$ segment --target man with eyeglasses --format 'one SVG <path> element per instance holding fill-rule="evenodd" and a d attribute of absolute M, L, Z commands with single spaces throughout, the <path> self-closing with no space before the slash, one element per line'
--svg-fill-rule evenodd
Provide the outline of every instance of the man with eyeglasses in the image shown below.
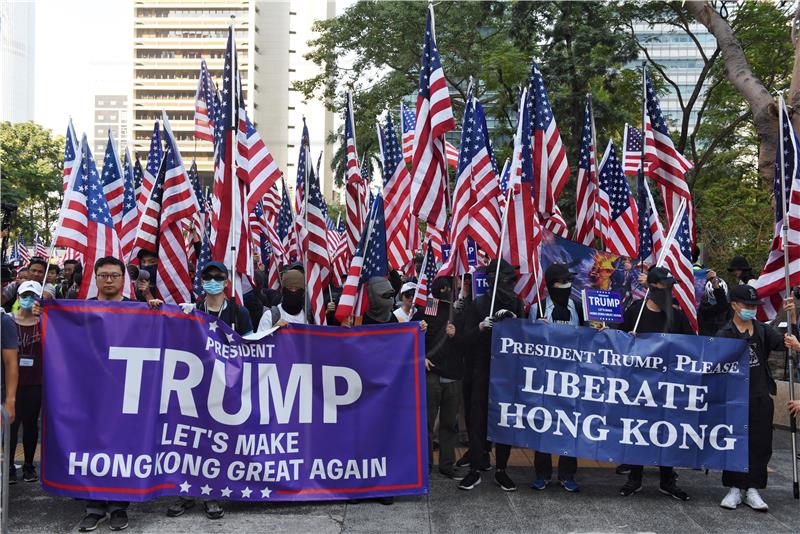
<path fill-rule="evenodd" d="M 114 257 L 109 256 L 98 259 L 94 268 L 96 285 L 98 290 L 97 296 L 88 300 L 113 301 L 131 301 L 128 298 L 123 296 L 123 290 L 125 278 L 125 267 L 123 262 Z"/>

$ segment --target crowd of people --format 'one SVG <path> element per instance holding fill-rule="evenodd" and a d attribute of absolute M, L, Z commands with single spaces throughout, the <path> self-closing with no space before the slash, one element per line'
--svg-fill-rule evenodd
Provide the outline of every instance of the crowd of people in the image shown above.
<path fill-rule="evenodd" d="M 459 489 L 471 490 L 481 483 L 483 473 L 494 470 L 494 483 L 506 492 L 518 489 L 507 470 L 512 445 L 489 442 L 487 428 L 492 330 L 495 323 L 512 318 L 575 326 L 607 327 L 601 324 L 589 323 L 573 288 L 573 274 L 566 264 L 551 264 L 544 273 L 547 294 L 528 309 L 515 293 L 517 269 L 503 260 L 494 260 L 476 268 L 485 273 L 489 290 L 473 299 L 470 275 L 435 278 L 429 285 L 427 306 L 414 306 L 418 280 L 393 272 L 387 277 L 374 277 L 367 281 L 368 306 L 362 317 L 349 317 L 341 326 L 379 324 L 418 321 L 424 336 L 430 469 L 457 482 Z M 42 346 L 40 313 L 42 299 L 76 299 L 84 277 L 93 276 L 97 287 L 96 301 L 125 301 L 126 273 L 135 286 L 135 299 L 157 309 L 163 304 L 155 291 L 158 257 L 142 250 L 133 266 L 112 257 L 100 258 L 88 273 L 78 260 L 66 260 L 61 267 L 37 256 L 3 279 L 2 298 L 3 405 L 11 418 L 11 450 L 15 452 L 21 428 L 23 455 L 21 481 L 34 482 L 39 479 L 34 462 L 42 398 Z M 750 352 L 749 470 L 745 473 L 723 472 L 722 484 L 729 489 L 720 506 L 733 509 L 743 502 L 756 510 L 768 510 L 759 492 L 767 486 L 767 468 L 772 452 L 773 400 L 777 388 L 767 361 L 770 352 L 785 347 L 800 350 L 798 339 L 754 319 L 759 300 L 755 290 L 748 282 L 753 273 L 745 259 L 737 256 L 730 264 L 731 288 L 711 270 L 700 307 L 701 333 L 747 340 Z M 232 325 L 241 336 L 295 323 L 310 323 L 302 264 L 288 265 L 281 273 L 279 290 L 268 288 L 264 269 L 257 270 L 253 286 L 245 288 L 242 306 L 225 296 L 232 275 L 222 262 L 208 262 L 200 274 L 204 297 L 180 305 L 185 313 L 204 312 Z M 624 322 L 615 326 L 623 331 L 652 332 L 694 335 L 685 314 L 672 301 L 674 279 L 668 269 L 656 267 L 640 275 L 639 282 L 647 288 L 646 298 L 632 301 L 624 311 Z M 101 522 L 108 521 L 112 531 L 128 527 L 127 501 L 88 501 L 78 529 L 83 532 L 94 531 Z M 550 453 L 535 451 L 532 489 L 545 490 L 553 481 L 554 468 Z M 577 458 L 562 456 L 558 460 L 556 482 L 567 492 L 579 492 Z M 661 466 L 659 488 L 662 493 L 684 502 L 691 497 L 677 484 L 678 477 L 672 466 Z M 627 498 L 643 489 L 643 466 L 620 465 L 616 471 L 628 477 L 618 494 Z M 196 505 L 196 499 L 181 497 L 165 510 L 169 517 L 181 516 Z M 334 317 L 339 294 L 334 287 L 326 292 L 328 325 L 341 325 Z M 213 499 L 201 502 L 208 519 L 223 518 L 223 504 Z M 468 435 L 468 451 L 460 458 L 456 458 L 460 430 Z M 13 485 L 21 477 L 12 461 L 8 478 Z M 792 415 L 800 415 L 800 400 L 787 406 Z M 785 308 L 794 310 L 793 299 L 786 299 Z M 392 504 L 392 498 L 381 498 L 381 504 Z M 494 469 L 491 465 L 491 451 L 496 455 Z"/>

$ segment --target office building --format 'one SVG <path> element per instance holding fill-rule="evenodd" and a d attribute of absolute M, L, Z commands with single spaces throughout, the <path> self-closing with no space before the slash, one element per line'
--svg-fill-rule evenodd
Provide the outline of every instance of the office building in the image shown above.
<path fill-rule="evenodd" d="M 9 121 L 14 123 L 34 120 L 34 62 L 35 18 L 34 3 L 30 1 L 0 1 L 0 121 Z"/>
<path fill-rule="evenodd" d="M 120 159 L 122 157 L 128 142 L 128 116 L 129 112 L 127 95 L 96 95 L 94 111 L 94 142 L 93 153 L 97 161 L 103 161 L 108 141 L 108 129 L 112 131 L 114 139 L 117 145 Z"/>

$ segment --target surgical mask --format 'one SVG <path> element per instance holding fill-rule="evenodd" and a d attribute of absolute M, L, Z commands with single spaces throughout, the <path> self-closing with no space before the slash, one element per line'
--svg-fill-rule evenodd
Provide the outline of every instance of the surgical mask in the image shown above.
<path fill-rule="evenodd" d="M 32 310 L 33 306 L 35 302 L 35 296 L 26 296 L 19 298 L 20 307 L 25 310 Z"/>
<path fill-rule="evenodd" d="M 738 312 L 739 317 L 744 321 L 753 321 L 756 317 L 757 311 L 750 309 L 740 309 Z"/>
<path fill-rule="evenodd" d="M 204 280 L 202 285 L 204 290 L 206 294 L 212 295 L 216 295 L 222 293 L 224 289 L 224 282 L 215 280 Z"/>

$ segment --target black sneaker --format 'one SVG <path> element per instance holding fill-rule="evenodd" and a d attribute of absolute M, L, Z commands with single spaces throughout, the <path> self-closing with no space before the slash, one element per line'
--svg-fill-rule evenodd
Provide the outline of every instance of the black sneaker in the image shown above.
<path fill-rule="evenodd" d="M 166 514 L 167 517 L 178 517 L 184 514 L 188 510 L 195 506 L 196 500 L 192 498 L 179 497 L 178 501 L 168 507 Z"/>
<path fill-rule="evenodd" d="M 9 482 L 8 480 L 9 485 L 11 485 L 16 484 L 18 480 L 17 477 L 17 472 L 16 468 L 12 465 L 10 468 L 9 473 Z"/>
<path fill-rule="evenodd" d="M 128 526 L 128 518 L 126 510 L 116 510 L 110 514 L 109 526 L 110 530 L 115 531 L 120 531 L 126 529 Z"/>
<path fill-rule="evenodd" d="M 459 471 L 455 469 L 440 469 L 439 472 L 442 475 L 453 480 L 460 481 L 464 479 L 464 475 Z"/>
<path fill-rule="evenodd" d="M 627 481 L 624 485 L 620 490 L 619 494 L 625 497 L 630 496 L 642 490 L 642 481 L 640 480 L 633 479 L 629 477 Z"/>
<path fill-rule="evenodd" d="M 394 503 L 394 497 L 380 497 L 376 500 L 382 505 L 386 505 L 386 506 L 395 504 Z"/>
<path fill-rule="evenodd" d="M 672 497 L 678 500 L 683 501 L 687 501 L 691 499 L 688 494 L 677 486 L 674 478 L 668 482 L 661 484 L 659 491 L 664 494 Z"/>
<path fill-rule="evenodd" d="M 455 464 L 456 467 L 461 468 L 466 468 L 470 467 L 470 463 L 469 454 L 465 453 Z"/>
<path fill-rule="evenodd" d="M 495 482 L 501 489 L 505 491 L 510 492 L 516 491 L 517 488 L 515 483 L 513 481 L 507 474 L 505 470 L 497 470 L 495 473 Z"/>
<path fill-rule="evenodd" d="M 479 472 L 474 470 L 469 472 L 467 476 L 462 479 L 458 486 L 459 489 L 464 490 L 472 490 L 476 486 L 481 483 L 481 476 Z"/>
<path fill-rule="evenodd" d="M 107 520 L 109 515 L 105 514 L 86 514 L 81 521 L 78 527 L 79 532 L 90 532 L 96 530 L 99 524 Z"/>
<path fill-rule="evenodd" d="M 619 475 L 629 474 L 630 472 L 630 465 L 626 464 L 622 464 L 618 466 L 617 466 L 615 470 L 615 473 Z"/>
<path fill-rule="evenodd" d="M 23 480 L 26 482 L 36 482 L 39 478 L 33 465 L 23 465 L 22 472 L 23 470 Z"/>

